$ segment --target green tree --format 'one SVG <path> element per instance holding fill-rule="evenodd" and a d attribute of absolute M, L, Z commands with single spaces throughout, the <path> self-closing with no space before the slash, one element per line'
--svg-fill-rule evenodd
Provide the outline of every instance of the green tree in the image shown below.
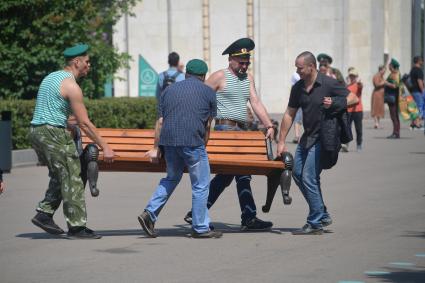
<path fill-rule="evenodd" d="M 47 74 L 63 67 L 64 63 L 62 53 L 65 48 L 81 42 L 90 44 L 89 54 L 91 59 L 91 70 L 87 78 L 82 81 L 81 86 L 85 94 L 91 98 L 97 98 L 103 96 L 103 85 L 108 77 L 122 67 L 128 67 L 129 54 L 121 53 L 112 46 L 112 27 L 124 13 L 129 13 L 139 0 L 9 0 L 0 2 L 0 98 L 17 98 L 30 99 L 35 98 L 41 81 Z"/>

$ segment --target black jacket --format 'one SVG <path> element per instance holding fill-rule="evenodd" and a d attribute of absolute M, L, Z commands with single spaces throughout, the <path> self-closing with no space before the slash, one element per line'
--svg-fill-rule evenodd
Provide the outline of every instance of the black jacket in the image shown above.
<path fill-rule="evenodd" d="M 322 169 L 330 169 L 337 163 L 339 150 L 340 152 L 341 145 L 349 142 L 353 139 L 350 125 L 348 120 L 347 107 L 347 102 L 345 97 L 332 97 L 332 104 L 330 108 L 326 109 L 323 106 L 320 128 L 320 132 L 321 154 L 320 158 Z"/>

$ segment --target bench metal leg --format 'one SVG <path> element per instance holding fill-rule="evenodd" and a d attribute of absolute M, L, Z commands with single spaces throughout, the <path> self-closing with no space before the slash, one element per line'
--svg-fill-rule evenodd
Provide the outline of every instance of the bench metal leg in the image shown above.
<path fill-rule="evenodd" d="M 291 187 L 292 171 L 294 160 L 291 153 L 285 151 L 282 155 L 282 160 L 284 164 L 285 162 L 285 170 L 283 170 L 282 174 L 280 177 L 280 188 L 282 192 L 283 202 L 285 204 L 291 204 L 292 202 L 292 198 L 289 194 L 289 191 Z"/>
<path fill-rule="evenodd" d="M 285 170 L 274 173 L 268 176 L 267 181 L 267 191 L 266 202 L 264 206 L 262 207 L 262 211 L 266 213 L 269 212 L 278 186 L 280 185 L 283 198 L 283 204 L 287 205 L 291 204 L 292 198 L 289 194 L 291 183 L 293 163 L 293 158 L 290 152 L 285 152 L 282 156 L 282 160 L 285 165 Z"/>
<path fill-rule="evenodd" d="M 280 183 L 283 199 L 284 204 L 287 205 L 291 204 L 292 200 L 292 198 L 289 194 L 291 183 L 292 175 L 293 161 L 293 157 L 291 153 L 287 152 L 284 152 L 282 156 L 282 160 L 285 164 L 285 168 L 280 177 Z"/>
<path fill-rule="evenodd" d="M 272 175 L 267 176 L 267 189 L 266 202 L 264 206 L 262 207 L 262 211 L 265 213 L 269 212 L 277 189 L 280 183 L 280 178 L 281 172 L 279 171 L 271 174 Z"/>
<path fill-rule="evenodd" d="M 93 197 L 97 197 L 99 195 L 99 191 L 97 187 L 98 173 L 99 172 L 97 160 L 98 160 L 99 150 L 95 144 L 88 144 L 83 151 L 83 153 L 80 158 L 81 164 L 81 171 L 82 169 L 81 176 L 83 181 L 84 187 L 88 180 L 90 192 Z"/>

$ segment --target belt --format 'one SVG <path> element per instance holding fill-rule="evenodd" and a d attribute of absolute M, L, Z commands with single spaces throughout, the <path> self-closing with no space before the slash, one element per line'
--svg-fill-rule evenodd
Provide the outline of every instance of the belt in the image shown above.
<path fill-rule="evenodd" d="M 217 125 L 222 125 L 237 126 L 241 128 L 243 128 L 245 125 L 245 123 L 240 122 L 232 120 L 226 119 L 215 119 L 216 126 Z"/>
<path fill-rule="evenodd" d="M 58 128 L 65 129 L 65 127 L 60 125 L 56 125 L 44 124 L 40 124 L 34 125 L 36 124 L 31 124 L 31 127 L 35 128 L 39 127 L 43 127 L 44 126 L 50 128 Z"/>

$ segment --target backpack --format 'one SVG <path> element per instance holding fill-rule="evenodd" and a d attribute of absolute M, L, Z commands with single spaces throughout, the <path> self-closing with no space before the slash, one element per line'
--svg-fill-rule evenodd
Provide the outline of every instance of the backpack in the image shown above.
<path fill-rule="evenodd" d="M 164 91 L 167 87 L 176 82 L 176 78 L 182 73 L 178 71 L 173 74 L 174 75 L 169 76 L 167 72 L 164 72 L 164 78 L 162 86 L 161 91 Z"/>
<path fill-rule="evenodd" d="M 412 92 L 413 86 L 413 85 L 410 74 L 404 74 L 401 79 L 401 80 L 405 86 L 408 90 L 410 92 Z"/>

